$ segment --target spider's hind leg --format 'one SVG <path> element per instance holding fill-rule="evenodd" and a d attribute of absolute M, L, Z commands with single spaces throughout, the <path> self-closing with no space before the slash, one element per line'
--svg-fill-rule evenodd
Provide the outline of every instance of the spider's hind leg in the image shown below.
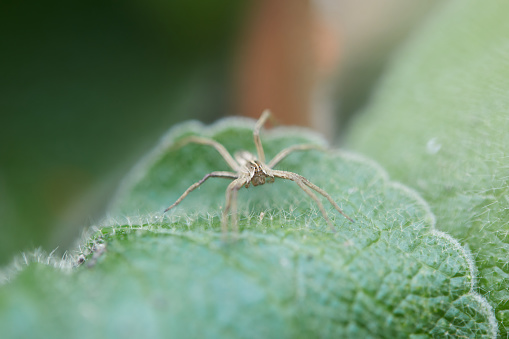
<path fill-rule="evenodd" d="M 271 115 L 271 111 L 267 109 L 263 111 L 263 112 L 256 124 L 253 131 L 254 142 L 256 147 L 258 156 L 258 160 L 262 162 L 263 163 L 265 163 L 265 156 L 263 148 L 259 134 L 261 129 L 267 120 Z"/>
<path fill-rule="evenodd" d="M 324 147 L 321 146 L 316 144 L 301 144 L 297 145 L 294 145 L 286 148 L 281 151 L 268 163 L 268 167 L 272 168 L 274 167 L 281 161 L 285 158 L 292 153 L 296 151 L 315 150 L 319 150 L 324 151 Z"/>
<path fill-rule="evenodd" d="M 222 144 L 212 139 L 196 136 L 191 136 L 183 139 L 179 141 L 175 144 L 175 148 L 179 148 L 184 146 L 190 143 L 194 143 L 214 147 L 220 154 L 232 170 L 237 171 L 241 168 L 239 165 Z"/>

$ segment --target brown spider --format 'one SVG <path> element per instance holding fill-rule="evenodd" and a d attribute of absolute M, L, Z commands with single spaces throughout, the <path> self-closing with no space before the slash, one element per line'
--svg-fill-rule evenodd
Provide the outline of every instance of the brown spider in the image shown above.
<path fill-rule="evenodd" d="M 251 183 L 256 186 L 274 182 L 275 177 L 294 181 L 297 185 L 315 201 L 328 224 L 333 232 L 336 230 L 326 213 L 323 205 L 316 195 L 312 190 L 316 191 L 323 196 L 333 205 L 335 209 L 351 222 L 355 222 L 350 217 L 346 215 L 327 192 L 312 183 L 301 175 L 291 172 L 272 169 L 277 164 L 292 152 L 320 148 L 319 146 L 310 144 L 295 145 L 287 148 L 278 153 L 267 165 L 265 162 L 265 156 L 259 134 L 260 130 L 270 115 L 270 110 L 265 110 L 255 126 L 253 131 L 254 141 L 258 155 L 258 159 L 252 154 L 247 151 L 242 151 L 235 153 L 235 160 L 230 154 L 223 145 L 211 139 L 193 136 L 184 139 L 177 144 L 177 148 L 189 143 L 195 143 L 212 146 L 218 151 L 227 163 L 236 173 L 224 171 L 217 171 L 207 174 L 199 181 L 190 186 L 177 200 L 176 202 L 167 208 L 164 213 L 176 206 L 190 193 L 211 177 L 217 177 L 233 179 L 226 189 L 226 205 L 222 214 L 222 230 L 224 235 L 227 231 L 228 215 L 231 209 L 233 217 L 233 230 L 238 233 L 237 206 L 237 196 L 238 190 L 244 186 L 248 188 Z"/>

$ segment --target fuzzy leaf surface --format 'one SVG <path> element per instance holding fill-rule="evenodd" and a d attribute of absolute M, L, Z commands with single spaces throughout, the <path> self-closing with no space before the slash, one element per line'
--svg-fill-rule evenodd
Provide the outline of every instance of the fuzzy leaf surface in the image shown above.
<path fill-rule="evenodd" d="M 222 241 L 220 227 L 220 216 L 228 180 L 220 178 L 210 180 L 186 198 L 178 208 L 165 215 L 160 213 L 189 186 L 211 171 L 229 169 L 216 151 L 208 146 L 190 144 L 180 148 L 173 147 L 175 141 L 191 134 L 212 138 L 222 143 L 231 151 L 242 149 L 255 151 L 252 139 L 253 121 L 227 119 L 211 127 L 190 122 L 173 129 L 125 180 L 110 210 L 111 218 L 104 221 L 101 228 L 85 240 L 86 263 L 67 272 L 39 263 L 30 265 L 0 288 L 0 327 L 4 338 L 85 338 L 118 337 L 129 338 L 192 337 L 219 338 L 344 337 L 348 338 L 457 336 L 494 337 L 496 329 L 491 308 L 475 291 L 475 269 L 470 253 L 450 237 L 434 229 L 434 219 L 426 203 L 411 190 L 390 181 L 379 166 L 359 156 L 338 152 L 305 151 L 291 154 L 277 168 L 300 173 L 327 191 L 356 222 L 352 223 L 340 215 L 324 200 L 324 205 L 337 230 L 333 234 L 313 201 L 294 183 L 283 180 L 271 184 L 239 191 L 240 232 L 236 240 Z M 269 159 L 284 147 L 298 143 L 324 143 L 320 138 L 298 129 L 280 129 L 261 136 Z"/>
<path fill-rule="evenodd" d="M 507 40 L 509 3 L 501 1 L 485 3 L 474 1 L 453 1 L 448 3 L 425 25 L 396 58 L 364 115 L 352 128 L 349 139 L 350 147 L 371 156 L 382 164 L 393 177 L 418 191 L 429 202 L 432 212 L 437 216 L 437 228 L 452 235 L 472 250 L 479 272 L 480 291 L 495 309 L 501 337 L 507 337 L 509 325 L 509 135 L 509 45 Z"/>

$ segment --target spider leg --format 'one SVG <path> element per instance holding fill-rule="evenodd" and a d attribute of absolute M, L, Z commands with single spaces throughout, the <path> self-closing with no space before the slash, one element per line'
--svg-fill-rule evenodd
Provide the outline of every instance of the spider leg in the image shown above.
<path fill-rule="evenodd" d="M 315 202 L 318 206 L 325 220 L 326 220 L 332 231 L 332 232 L 336 232 L 336 230 L 328 216 L 325 210 L 323 205 L 314 192 L 303 183 L 302 181 L 298 180 L 294 180 L 300 188 L 310 196 Z"/>
<path fill-rule="evenodd" d="M 230 154 L 223 145 L 216 141 L 211 139 L 195 136 L 191 136 L 181 140 L 176 143 L 175 147 L 178 148 L 182 147 L 189 143 L 194 143 L 211 146 L 215 148 L 220 154 L 229 166 L 235 171 L 239 171 L 240 167 L 239 165 Z"/>
<path fill-rule="evenodd" d="M 237 179 L 238 178 L 237 174 L 231 172 L 217 171 L 205 175 L 201 180 L 195 183 L 188 188 L 177 200 L 177 201 L 166 209 L 165 209 L 163 213 L 164 213 L 178 205 L 188 194 L 197 188 L 207 180 L 208 178 L 213 177 L 219 177 L 224 178 Z"/>
<path fill-rule="evenodd" d="M 271 115 L 270 110 L 266 109 L 268 110 L 264 110 L 261 116 L 257 122 L 254 128 L 253 133 L 254 141 L 257 151 L 258 156 L 258 160 L 262 162 L 263 163 L 265 163 L 265 157 L 263 148 L 259 134 L 261 129 L 267 120 Z"/>
<path fill-rule="evenodd" d="M 326 198 L 337 211 L 350 221 L 354 223 L 354 220 L 344 213 L 343 211 L 326 191 L 317 186 L 304 177 L 298 174 L 292 172 L 276 170 L 271 170 L 271 174 L 277 177 L 294 181 L 297 183 L 301 183 L 317 192 Z"/>
<path fill-rule="evenodd" d="M 327 199 L 336 210 L 352 223 L 356 222 L 346 214 L 343 211 L 332 198 L 327 192 L 309 181 L 309 180 L 299 175 L 301 179 L 307 186 L 316 191 Z"/>
<path fill-rule="evenodd" d="M 228 230 L 228 216 L 231 209 L 232 215 L 233 220 L 232 223 L 232 227 L 236 235 L 238 233 L 237 204 L 237 194 L 239 189 L 244 186 L 247 182 L 245 178 L 241 177 L 236 179 L 229 184 L 226 190 L 226 202 L 225 207 L 223 211 L 222 218 L 222 224 L 221 224 L 223 236 L 225 238 Z"/>
<path fill-rule="evenodd" d="M 237 203 L 238 199 L 237 198 L 238 193 L 238 189 L 233 189 L 232 193 L 231 202 L 231 218 L 230 216 L 232 226 L 233 234 L 237 235 L 239 231 L 238 226 L 238 220 L 239 218 L 237 212 Z"/>
<path fill-rule="evenodd" d="M 268 167 L 272 168 L 276 166 L 276 165 L 290 154 L 293 152 L 298 151 L 309 150 L 313 149 L 320 150 L 325 150 L 322 146 L 314 144 L 299 144 L 301 145 L 296 145 L 286 148 L 281 151 L 268 163 Z"/>

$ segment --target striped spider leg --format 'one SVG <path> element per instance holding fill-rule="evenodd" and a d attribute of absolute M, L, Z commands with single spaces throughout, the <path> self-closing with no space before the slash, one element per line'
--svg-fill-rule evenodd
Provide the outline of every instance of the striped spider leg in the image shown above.
<path fill-rule="evenodd" d="M 246 151 L 236 152 L 234 159 L 223 145 L 211 139 L 194 136 L 188 137 L 177 143 L 177 148 L 189 143 L 196 143 L 211 146 L 215 148 L 234 172 L 222 171 L 217 171 L 207 174 L 199 181 L 190 186 L 176 201 L 163 212 L 166 212 L 176 206 L 191 192 L 197 188 L 209 178 L 214 177 L 232 179 L 226 190 L 226 204 L 223 210 L 221 223 L 223 235 L 227 233 L 230 211 L 232 216 L 232 230 L 238 234 L 237 198 L 238 190 L 244 187 L 249 188 L 250 184 L 256 186 L 274 182 L 275 178 L 287 179 L 293 181 L 308 195 L 313 199 L 333 232 L 335 229 L 325 210 L 324 206 L 315 193 L 316 192 L 325 197 L 337 211 L 350 221 L 355 222 L 348 216 L 342 210 L 327 192 L 300 175 L 292 172 L 272 169 L 283 159 L 293 152 L 314 149 L 321 149 L 321 147 L 311 144 L 303 144 L 291 146 L 281 151 L 266 165 L 265 156 L 259 134 L 261 129 L 271 114 L 266 109 L 254 127 L 253 135 L 258 157 Z"/>

